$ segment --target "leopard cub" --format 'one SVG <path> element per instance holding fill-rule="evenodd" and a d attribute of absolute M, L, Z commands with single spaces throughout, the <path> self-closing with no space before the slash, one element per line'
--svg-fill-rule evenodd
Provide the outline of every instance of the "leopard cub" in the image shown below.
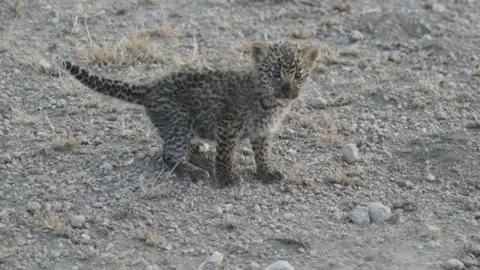
<path fill-rule="evenodd" d="M 302 88 L 313 69 L 320 50 L 315 46 L 308 46 L 301 48 L 295 43 L 283 41 L 270 44 L 255 41 L 250 48 L 252 64 L 239 69 L 184 68 L 179 71 L 170 73 L 147 85 L 133 85 L 117 80 L 103 78 L 92 74 L 67 60 L 61 63 L 75 78 L 88 87 L 100 93 L 144 106 L 147 114 L 163 140 L 163 148 L 162 159 L 178 176 L 205 181 L 211 177 L 215 179 L 217 186 L 221 187 L 240 182 L 241 178 L 233 168 L 233 153 L 238 140 L 249 139 L 254 150 L 257 177 L 266 182 L 282 180 L 285 176 L 270 161 L 270 147 L 272 135 L 288 112 L 291 104 L 299 95 Z M 195 139 L 210 140 L 216 143 L 216 153 L 210 170 L 188 158 L 196 149 Z"/>

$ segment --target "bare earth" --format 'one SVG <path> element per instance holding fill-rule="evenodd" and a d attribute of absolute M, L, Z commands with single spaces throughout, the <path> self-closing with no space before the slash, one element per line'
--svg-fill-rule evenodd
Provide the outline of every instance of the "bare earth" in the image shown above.
<path fill-rule="evenodd" d="M 118 1 L 68 0 L 5 0 L 0 5 L 0 269 L 196 269 L 214 250 L 223 253 L 231 266 L 220 269 L 243 269 L 253 261 L 264 267 L 278 260 L 286 260 L 296 269 L 479 269 L 480 245 L 480 1 L 455 0 L 421 1 L 417 0 L 295 1 L 203 0 Z M 319 44 L 322 57 L 308 85 L 274 141 L 274 160 L 288 175 L 286 182 L 264 185 L 255 180 L 253 156 L 248 144 L 241 145 L 237 152 L 238 169 L 246 180 L 242 185 L 218 190 L 209 183 L 192 183 L 171 176 L 158 159 L 162 144 L 141 108 L 95 94 L 59 69 L 58 60 L 64 58 L 82 65 L 100 75 L 132 82 L 148 82 L 183 65 L 237 65 L 247 63 L 248 43 L 254 40 L 292 39 L 304 44 Z M 350 143 L 359 148 L 358 160 L 348 164 L 343 157 L 343 146 Z"/>

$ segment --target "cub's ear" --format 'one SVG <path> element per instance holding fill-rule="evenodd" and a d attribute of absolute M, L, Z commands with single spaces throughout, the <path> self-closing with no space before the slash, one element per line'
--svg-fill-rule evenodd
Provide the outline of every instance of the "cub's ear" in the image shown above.
<path fill-rule="evenodd" d="M 267 54 L 270 48 L 271 47 L 267 44 L 263 42 L 255 42 L 250 46 L 251 56 L 255 63 L 258 63 L 262 61 Z"/>
<path fill-rule="evenodd" d="M 320 51 L 318 47 L 316 46 L 308 46 L 303 49 L 302 52 L 304 59 L 306 65 L 310 68 L 312 68 L 314 65 L 319 55 Z"/>

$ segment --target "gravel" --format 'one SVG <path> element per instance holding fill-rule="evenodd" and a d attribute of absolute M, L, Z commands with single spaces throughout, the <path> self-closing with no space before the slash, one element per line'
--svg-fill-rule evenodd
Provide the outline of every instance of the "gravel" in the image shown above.
<path fill-rule="evenodd" d="M 288 262 L 288 269 L 442 269 L 446 266 L 478 269 L 480 218 L 480 98 L 479 87 L 480 1 L 425 1 L 371 1 L 280 1 L 226 0 L 204 1 L 171 0 L 159 1 L 79 1 L 39 0 L 35 1 L 0 1 L 0 269 L 196 269 L 214 252 L 221 253 L 231 269 L 263 269 L 278 261 Z M 317 67 L 272 142 L 272 163 L 286 174 L 285 182 L 262 184 L 255 177 L 254 156 L 248 141 L 238 146 L 235 158 L 236 169 L 245 180 L 241 185 L 218 190 L 209 182 L 191 182 L 175 177 L 159 160 L 163 144 L 142 108 L 94 93 L 59 69 L 59 59 L 71 60 L 102 76 L 133 82 L 148 82 L 191 62 L 219 66 L 244 64 L 249 41 L 291 39 L 303 44 L 318 44 L 321 52 Z M 199 150 L 209 156 L 216 147 L 205 143 Z M 13 2 L 26 2 L 26 6 L 11 7 Z"/>

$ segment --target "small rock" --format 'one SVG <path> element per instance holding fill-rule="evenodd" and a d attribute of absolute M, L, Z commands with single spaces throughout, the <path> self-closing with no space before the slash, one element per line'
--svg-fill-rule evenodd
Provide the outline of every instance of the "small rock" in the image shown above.
<path fill-rule="evenodd" d="M 433 225 L 426 224 L 421 228 L 419 229 L 418 234 L 420 237 L 424 238 L 428 238 L 433 240 L 437 239 L 441 236 L 441 232 L 439 228 Z"/>
<path fill-rule="evenodd" d="M 111 170 L 113 169 L 113 165 L 107 162 L 105 162 L 99 167 L 102 168 L 106 170 Z"/>
<path fill-rule="evenodd" d="M 160 270 L 159 266 L 154 264 L 153 265 L 149 265 L 144 269 L 149 270 Z"/>
<path fill-rule="evenodd" d="M 82 239 L 87 240 L 85 241 L 89 241 L 91 239 L 89 235 L 84 233 L 82 234 L 81 235 Z"/>
<path fill-rule="evenodd" d="M 447 261 L 446 261 L 444 265 L 444 268 L 447 270 L 461 270 L 465 269 L 465 265 L 460 261 L 457 259 L 451 259 Z"/>
<path fill-rule="evenodd" d="M 33 201 L 27 204 L 27 210 L 30 211 L 35 211 L 41 208 L 41 204 L 37 202 Z"/>
<path fill-rule="evenodd" d="M 393 213 L 393 215 L 390 221 L 393 224 L 402 224 L 403 222 L 403 213 L 404 213 L 403 209 L 396 209 Z"/>
<path fill-rule="evenodd" d="M 255 262 L 251 262 L 249 265 L 242 269 L 243 270 L 260 270 L 260 266 L 259 264 Z"/>
<path fill-rule="evenodd" d="M 355 269 L 351 266 L 340 263 L 336 264 L 332 267 L 332 270 L 353 270 Z"/>
<path fill-rule="evenodd" d="M 286 213 L 283 215 L 284 219 L 289 220 L 293 219 L 294 217 L 295 219 L 295 215 L 292 213 Z"/>
<path fill-rule="evenodd" d="M 391 209 L 388 207 L 379 202 L 368 203 L 367 207 L 371 222 L 374 223 L 379 223 L 390 220 L 391 216 L 392 216 Z"/>
<path fill-rule="evenodd" d="M 475 121 L 477 122 L 470 122 L 465 125 L 466 128 L 469 129 L 480 129 L 480 121 Z"/>
<path fill-rule="evenodd" d="M 355 42 L 360 41 L 364 39 L 364 35 L 360 32 L 356 30 L 353 30 L 350 34 L 349 38 L 351 42 Z"/>
<path fill-rule="evenodd" d="M 321 97 L 315 97 L 317 98 L 313 98 L 309 101 L 309 105 L 316 109 L 325 109 L 328 105 L 328 101 L 325 99 Z"/>
<path fill-rule="evenodd" d="M 80 228 L 85 224 L 86 220 L 85 216 L 81 215 L 74 215 L 70 217 L 70 222 L 72 226 L 72 227 L 76 228 Z"/>
<path fill-rule="evenodd" d="M 363 206 L 356 206 L 355 208 L 348 213 L 348 216 L 351 221 L 356 224 L 369 224 L 370 222 L 370 217 L 368 212 L 368 208 Z"/>
<path fill-rule="evenodd" d="M 67 103 L 68 102 L 64 99 L 59 99 L 56 104 L 57 107 L 61 108 L 66 107 Z"/>
<path fill-rule="evenodd" d="M 445 112 L 441 111 L 436 111 L 435 114 L 435 118 L 440 121 L 442 120 L 446 120 L 447 116 Z"/>
<path fill-rule="evenodd" d="M 287 261 L 279 260 L 278 260 L 264 268 L 264 270 L 294 270 L 294 267 L 290 265 Z"/>
<path fill-rule="evenodd" d="M 349 143 L 350 144 L 345 144 L 342 149 L 343 153 L 343 158 L 346 162 L 351 164 L 352 163 L 356 162 L 359 158 L 359 151 L 355 144 Z"/>
<path fill-rule="evenodd" d="M 436 178 L 435 177 L 432 173 L 428 172 L 427 172 L 425 176 L 425 179 L 430 182 L 436 181 L 435 180 Z"/>
<path fill-rule="evenodd" d="M 216 265 L 220 265 L 223 261 L 225 256 L 223 255 L 225 254 L 215 251 L 210 255 L 210 256 L 207 261 Z"/>
<path fill-rule="evenodd" d="M 472 267 L 478 267 L 480 264 L 480 263 L 477 259 L 472 256 L 467 256 L 461 260 L 464 265 L 470 269 Z"/>
<path fill-rule="evenodd" d="M 0 163 L 7 163 L 11 161 L 12 160 L 12 156 L 11 155 L 7 153 L 2 153 L 4 154 L 0 154 Z"/>
<path fill-rule="evenodd" d="M 432 6 L 432 10 L 438 13 L 442 13 L 446 11 L 445 5 L 444 7 L 442 4 L 436 3 Z"/>

